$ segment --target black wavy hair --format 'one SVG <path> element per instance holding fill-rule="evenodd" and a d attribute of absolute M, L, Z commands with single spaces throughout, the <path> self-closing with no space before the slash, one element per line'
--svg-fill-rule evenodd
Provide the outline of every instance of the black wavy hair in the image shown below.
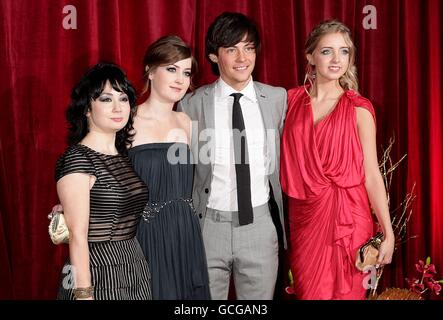
<path fill-rule="evenodd" d="M 87 134 L 89 130 L 86 114 L 91 109 L 91 102 L 98 98 L 103 91 L 108 80 L 113 89 L 119 92 L 124 92 L 128 97 L 130 105 L 130 113 L 128 123 L 120 130 L 116 134 L 115 146 L 120 154 L 127 154 L 127 148 L 131 147 L 134 135 L 133 128 L 133 121 L 136 105 L 136 93 L 134 88 L 120 67 L 112 63 L 104 62 L 100 62 L 88 70 L 82 77 L 74 87 L 71 94 L 71 101 L 66 111 L 66 118 L 69 124 L 68 143 L 70 145 L 78 144 Z"/>
<path fill-rule="evenodd" d="M 232 12 L 224 12 L 216 18 L 209 27 L 206 35 L 205 44 L 205 53 L 206 57 L 211 64 L 211 68 L 213 73 L 218 76 L 220 75 L 217 63 L 214 62 L 209 59 L 209 54 L 214 54 L 218 57 L 218 49 L 221 47 L 230 47 L 242 41 L 245 35 L 247 36 L 246 41 L 253 43 L 257 52 L 260 52 L 260 36 L 256 24 L 249 18 L 242 13 Z"/>

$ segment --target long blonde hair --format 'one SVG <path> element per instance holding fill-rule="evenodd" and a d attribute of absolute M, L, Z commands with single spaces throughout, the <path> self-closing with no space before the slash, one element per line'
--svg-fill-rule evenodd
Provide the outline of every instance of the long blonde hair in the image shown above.
<path fill-rule="evenodd" d="M 349 47 L 349 64 L 348 68 L 342 77 L 340 77 L 339 82 L 342 88 L 346 90 L 353 90 L 358 92 L 358 87 L 357 70 L 355 63 L 356 48 L 352 39 L 350 29 L 343 23 L 337 20 L 327 20 L 322 22 L 313 29 L 306 40 L 305 47 L 305 54 L 312 54 L 319 42 L 321 38 L 327 34 L 334 33 L 341 33 L 343 36 L 346 43 Z M 315 85 L 315 78 L 316 74 L 315 67 L 308 62 L 306 66 L 306 72 L 304 82 L 305 85 L 307 80 L 311 85 L 311 89 L 313 89 Z"/>

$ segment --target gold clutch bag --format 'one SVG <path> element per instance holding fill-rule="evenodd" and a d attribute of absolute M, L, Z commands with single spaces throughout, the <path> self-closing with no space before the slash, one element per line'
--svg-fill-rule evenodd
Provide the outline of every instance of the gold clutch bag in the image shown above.
<path fill-rule="evenodd" d="M 368 266 L 375 266 L 377 263 L 380 245 L 383 239 L 383 233 L 378 233 L 359 248 L 356 255 L 356 260 L 355 265 L 358 270 L 363 271 Z"/>
<path fill-rule="evenodd" d="M 64 215 L 63 215 L 62 211 L 54 211 L 50 214 L 52 215 L 50 221 L 48 229 L 49 233 L 51 239 L 54 244 L 69 243 L 69 231 L 65 221 Z"/>

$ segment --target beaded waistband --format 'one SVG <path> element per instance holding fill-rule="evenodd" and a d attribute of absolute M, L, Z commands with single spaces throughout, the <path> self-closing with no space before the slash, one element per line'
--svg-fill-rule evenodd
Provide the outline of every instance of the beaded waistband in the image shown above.
<path fill-rule="evenodd" d="M 166 206 L 174 202 L 177 202 L 182 201 L 189 205 L 192 210 L 194 213 L 196 212 L 194 207 L 192 198 L 176 198 L 178 199 L 173 199 L 168 201 L 160 202 L 148 202 L 145 207 L 142 214 L 142 218 L 147 222 L 153 218 Z"/>

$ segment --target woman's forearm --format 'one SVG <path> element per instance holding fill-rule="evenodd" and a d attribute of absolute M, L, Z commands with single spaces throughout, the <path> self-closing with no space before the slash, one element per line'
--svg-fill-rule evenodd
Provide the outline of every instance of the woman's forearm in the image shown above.
<path fill-rule="evenodd" d="M 89 264 L 89 250 L 87 237 L 83 234 L 79 234 L 74 232 L 71 236 L 69 245 L 70 257 L 71 263 L 73 268 L 74 284 L 74 288 L 84 288 L 88 287 L 92 285 L 91 280 L 91 276 Z"/>
<path fill-rule="evenodd" d="M 371 205 L 375 212 L 378 221 L 382 229 L 385 238 L 394 238 L 394 235 L 392 227 L 388 204 L 387 199 L 386 191 L 381 174 L 377 172 L 366 175 L 365 185 Z"/>

